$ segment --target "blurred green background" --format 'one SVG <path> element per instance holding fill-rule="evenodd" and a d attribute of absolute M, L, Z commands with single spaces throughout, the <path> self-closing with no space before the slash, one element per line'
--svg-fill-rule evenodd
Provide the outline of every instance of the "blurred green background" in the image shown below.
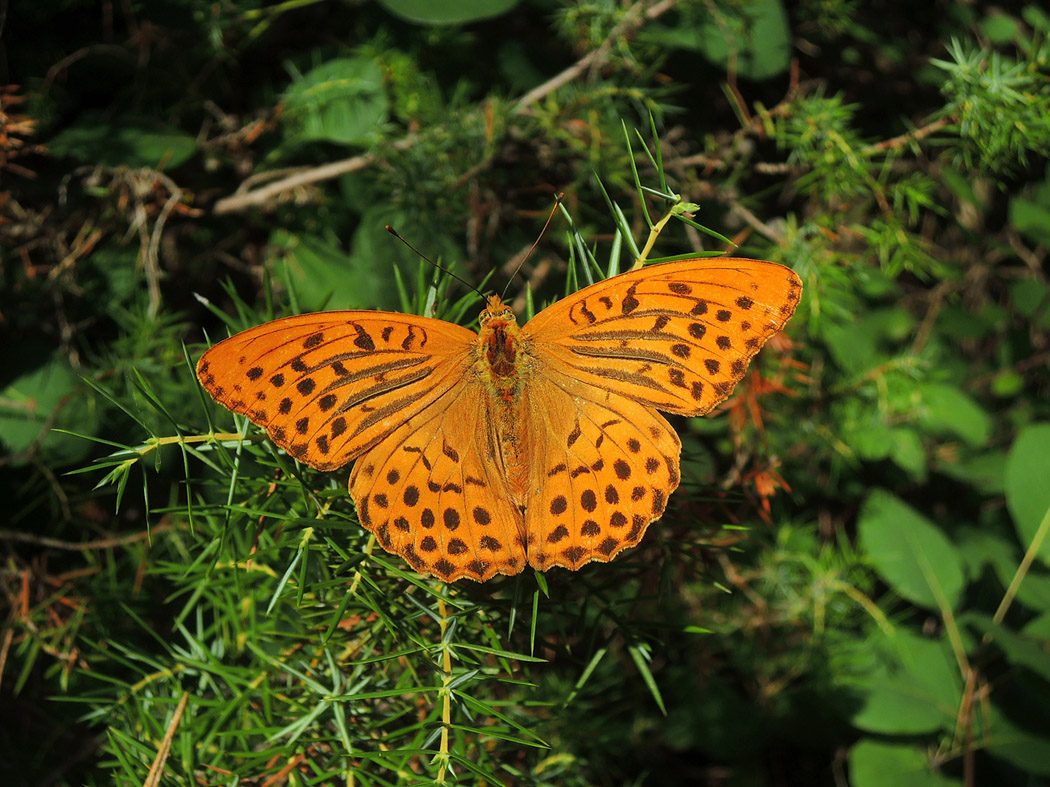
<path fill-rule="evenodd" d="M 5 620 L 0 650 L 0 782 L 16 785 L 186 784 L 828 785 L 1050 784 L 1050 362 L 1050 15 L 1041 3 L 861 0 L 461 0 L 222 0 L 45 0 L 0 6 L 0 472 Z M 787 263 L 805 280 L 804 300 L 783 336 L 767 346 L 732 399 L 708 418 L 674 421 L 683 442 L 683 484 L 639 547 L 609 564 L 444 587 L 369 544 L 345 490 L 348 469 L 325 475 L 301 466 L 200 393 L 191 367 L 209 340 L 280 315 L 324 308 L 380 308 L 431 313 L 470 324 L 478 310 L 470 292 L 435 273 L 383 230 L 387 223 L 467 280 L 539 307 L 585 279 L 590 265 L 625 269 L 649 233 L 640 199 L 656 218 L 670 203 L 634 186 L 640 183 L 697 204 L 695 220 L 734 243 L 672 221 L 651 257 L 720 250 Z M 566 205 L 516 278 L 508 278 L 538 235 L 558 191 Z"/>

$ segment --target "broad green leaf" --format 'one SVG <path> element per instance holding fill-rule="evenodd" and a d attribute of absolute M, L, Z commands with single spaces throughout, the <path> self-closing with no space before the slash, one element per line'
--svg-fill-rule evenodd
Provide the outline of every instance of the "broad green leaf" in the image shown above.
<path fill-rule="evenodd" d="M 392 263 L 378 255 L 368 259 L 347 253 L 319 238 L 307 235 L 294 235 L 279 229 L 271 238 L 271 246 L 284 253 L 288 273 L 303 311 L 314 311 L 319 309 L 396 308 L 396 293 Z"/>
<path fill-rule="evenodd" d="M 1018 21 L 1012 16 L 1002 13 L 994 13 L 986 16 L 979 23 L 980 29 L 991 42 L 999 44 L 1006 44 L 1016 39 L 1020 34 Z"/>
<path fill-rule="evenodd" d="M 379 0 L 380 4 L 393 14 L 409 21 L 425 25 L 443 25 L 466 24 L 502 15 L 517 5 L 519 0 L 456 0 L 456 2 L 434 2 L 434 0 Z"/>
<path fill-rule="evenodd" d="M 1003 451 L 990 451 L 956 462 L 945 462 L 937 469 L 942 473 L 970 485 L 973 489 L 985 495 L 996 496 L 1004 494 L 1004 476 L 1007 454 Z"/>
<path fill-rule="evenodd" d="M 1045 328 L 1050 327 L 1050 296 L 1050 287 L 1043 281 L 1032 278 L 1026 278 L 1013 281 L 1009 288 L 1010 300 L 1021 314 L 1028 320 L 1033 320 L 1038 327 Z"/>
<path fill-rule="evenodd" d="M 134 118 L 124 117 L 120 123 L 114 123 L 96 114 L 88 114 L 80 117 L 76 123 L 55 135 L 48 143 L 49 154 L 56 157 L 65 156 L 96 165 L 114 167 L 174 169 L 193 156 L 197 149 L 195 137 L 176 129 L 143 119 L 139 126 Z"/>
<path fill-rule="evenodd" d="M 1021 430 L 1010 451 L 1005 468 L 1005 487 L 1007 504 L 1023 547 L 1027 548 L 1035 536 L 1040 525 L 1050 506 L 1050 424 L 1032 424 Z M 1045 560 L 1050 560 L 1050 538 L 1044 538 L 1038 553 Z"/>
<path fill-rule="evenodd" d="M 975 401 L 956 386 L 940 383 L 917 383 L 916 388 L 919 399 L 918 422 L 933 433 L 954 435 L 974 447 L 980 447 L 986 444 L 991 432 L 991 420 L 987 414 Z"/>
<path fill-rule="evenodd" d="M 1030 201 L 1021 197 L 1013 197 L 1009 203 L 1009 222 L 1017 231 L 1032 241 L 1041 244 L 1050 244 L 1050 204 L 1040 201 Z"/>
<path fill-rule="evenodd" d="M 852 689 L 861 691 L 861 705 L 851 719 L 854 726 L 863 730 L 891 735 L 922 734 L 951 729 L 955 720 L 962 689 L 956 665 L 946 639 L 929 639 L 902 628 L 890 639 L 880 638 L 871 643 L 879 655 L 876 668 L 860 681 L 847 683 Z"/>
<path fill-rule="evenodd" d="M 926 608 L 937 609 L 943 602 L 953 609 L 960 598 L 964 583 L 960 558 L 955 547 L 935 525 L 894 495 L 882 490 L 874 490 L 862 506 L 858 519 L 859 543 L 872 565 L 889 585 L 904 598 Z"/>
<path fill-rule="evenodd" d="M 823 322 L 822 337 L 833 359 L 840 368 L 851 374 L 860 374 L 885 361 L 890 357 L 883 347 L 899 344 L 914 330 L 915 319 L 903 309 L 889 308 L 872 311 L 847 323 Z"/>
<path fill-rule="evenodd" d="M 925 480 L 927 474 L 926 453 L 920 437 L 913 429 L 890 426 L 881 419 L 872 418 L 868 423 L 860 427 L 849 436 L 848 442 L 861 458 L 872 460 L 890 459 L 917 480 Z"/>
<path fill-rule="evenodd" d="M 362 58 L 340 58 L 328 61 L 294 80 L 284 94 L 285 108 L 282 118 L 292 138 L 297 141 L 321 140 L 348 145 L 364 145 L 377 138 L 387 117 L 388 101 L 384 88 L 382 71 L 374 60 Z"/>
<path fill-rule="evenodd" d="M 1050 15 L 1036 5 L 1026 5 L 1021 11 L 1021 17 L 1034 29 L 1042 32 L 1046 32 L 1050 31 Z"/>
<path fill-rule="evenodd" d="M 1035 775 L 1050 776 L 1050 740 L 1046 735 L 1045 729 L 1039 732 L 1023 728 L 1004 716 L 1000 708 L 993 705 L 990 710 L 988 723 L 985 729 L 983 742 L 988 753 L 1011 764 L 1023 772 Z"/>
<path fill-rule="evenodd" d="M 877 461 L 888 457 L 893 449 L 893 429 L 882 420 L 873 418 L 870 422 L 859 427 L 849 435 L 848 440 L 849 444 L 862 459 Z"/>
<path fill-rule="evenodd" d="M 12 454 L 22 454 L 32 448 L 36 459 L 46 464 L 68 465 L 83 460 L 91 450 L 91 443 L 85 439 L 55 431 L 52 427 L 74 430 L 81 434 L 92 435 L 97 427 L 98 417 L 93 397 L 83 395 L 85 386 L 60 352 L 54 352 L 42 365 L 19 376 L 0 392 L 0 447 Z M 24 455 L 15 464 L 23 464 L 30 460 Z"/>
<path fill-rule="evenodd" d="M 874 334 L 881 339 L 890 343 L 896 344 L 907 341 L 913 334 L 916 324 L 916 318 L 904 308 L 893 307 L 873 310 L 867 314 L 863 321 Z"/>
<path fill-rule="evenodd" d="M 1012 534 L 1002 535 L 975 527 L 963 528 L 957 538 L 959 552 L 964 562 L 967 574 L 972 577 L 978 577 L 987 565 L 991 568 L 1004 591 L 1009 586 L 1017 570 L 1022 557 L 1020 549 Z M 1038 566 L 1031 566 L 1017 590 L 1017 601 L 1035 611 L 1050 609 L 1050 577 Z"/>
<path fill-rule="evenodd" d="M 863 321 L 849 324 L 834 324 L 826 320 L 823 324 L 822 338 L 833 360 L 847 374 L 858 374 L 876 364 L 881 359 L 876 344 L 877 336 L 872 326 Z"/>
<path fill-rule="evenodd" d="M 1050 613 L 1044 613 L 1025 624 L 1021 631 L 1023 635 L 1031 639 L 1040 641 L 1044 643 L 1050 643 Z M 1046 606 L 1050 607 L 1050 603 Z"/>
<path fill-rule="evenodd" d="M 933 770 L 923 744 L 909 744 L 887 743 L 866 738 L 854 745 L 849 754 L 850 787 L 946 787 L 961 783 Z"/>
<path fill-rule="evenodd" d="M 927 474 L 926 452 L 920 436 L 914 429 L 898 427 L 892 430 L 893 443 L 890 456 L 894 463 L 904 470 L 916 481 L 925 482 Z"/>
<path fill-rule="evenodd" d="M 959 306 L 946 305 L 936 318 L 937 333 L 945 336 L 948 340 L 957 342 L 963 340 L 977 340 L 988 336 L 994 329 L 997 323 L 993 320 L 994 315 L 985 310 L 978 310 L 963 308 Z"/>
<path fill-rule="evenodd" d="M 643 40 L 665 46 L 698 51 L 709 61 L 720 66 L 727 66 L 732 56 L 738 74 L 757 81 L 785 72 L 790 62 L 791 50 L 791 36 L 788 19 L 780 0 L 741 0 L 732 16 L 706 17 L 706 21 L 696 27 L 652 25 L 643 34 Z"/>
<path fill-rule="evenodd" d="M 1023 375 L 1012 369 L 1003 369 L 992 379 L 990 390 L 994 396 L 1002 398 L 1010 398 L 1015 397 L 1023 393 L 1025 384 L 1025 379 Z"/>
<path fill-rule="evenodd" d="M 968 624 L 981 633 L 987 635 L 1003 654 L 1009 663 L 1026 668 L 1037 674 L 1045 680 L 1050 681 L 1050 652 L 1045 649 L 1045 643 L 1034 640 L 1028 637 L 1014 632 L 997 623 L 989 616 L 976 613 L 968 613 L 960 617 L 960 622 Z"/>

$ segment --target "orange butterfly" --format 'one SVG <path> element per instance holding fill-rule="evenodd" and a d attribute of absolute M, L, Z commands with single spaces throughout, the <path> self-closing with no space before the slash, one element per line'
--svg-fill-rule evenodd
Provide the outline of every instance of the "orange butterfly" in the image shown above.
<path fill-rule="evenodd" d="M 690 416 L 703 415 L 729 396 L 753 357 L 793 314 L 801 295 L 801 279 L 789 268 L 770 262 L 724 257 L 670 262 L 633 270 L 587 287 L 545 309 L 520 328 L 510 307 L 493 295 L 481 314 L 479 332 L 432 318 L 376 311 L 332 311 L 284 318 L 244 331 L 213 346 L 198 361 L 197 376 L 214 400 L 266 429 L 271 439 L 292 456 L 319 470 L 334 470 L 356 459 L 348 484 L 360 520 L 386 550 L 402 556 L 414 569 L 450 581 L 465 577 L 483 582 L 498 573 L 516 575 L 528 564 L 541 571 L 558 565 L 574 570 L 591 561 L 608 561 L 640 540 L 679 483 L 680 440 L 658 410 Z"/>

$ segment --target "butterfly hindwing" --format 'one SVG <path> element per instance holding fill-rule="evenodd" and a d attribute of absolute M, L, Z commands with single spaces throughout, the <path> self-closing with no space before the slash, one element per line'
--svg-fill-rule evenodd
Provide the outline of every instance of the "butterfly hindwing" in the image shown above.
<path fill-rule="evenodd" d="M 680 440 L 665 419 L 653 409 L 608 390 L 596 388 L 565 376 L 553 369 L 541 369 L 543 384 L 529 389 L 528 429 L 537 436 L 530 453 L 530 504 L 526 511 L 530 565 L 541 571 L 556 565 L 574 570 L 591 561 L 605 562 L 640 541 L 650 523 L 662 515 L 669 497 L 679 483 Z"/>
<path fill-rule="evenodd" d="M 518 574 L 526 564 L 523 520 L 496 462 L 489 404 L 484 390 L 475 382 L 461 382 L 408 420 L 358 459 L 350 478 L 350 490 L 363 525 L 374 532 L 383 548 L 402 556 L 417 570 L 450 582 L 463 576 L 483 582 L 497 573 Z"/>

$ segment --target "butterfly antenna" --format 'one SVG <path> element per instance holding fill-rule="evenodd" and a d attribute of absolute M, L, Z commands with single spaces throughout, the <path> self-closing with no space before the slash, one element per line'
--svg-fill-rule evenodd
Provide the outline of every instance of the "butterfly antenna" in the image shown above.
<path fill-rule="evenodd" d="M 424 254 L 402 236 L 390 225 L 385 225 L 385 229 L 392 235 L 403 243 L 421 258 L 468 288 L 472 290 L 484 299 L 487 296 L 470 283 L 465 280 L 450 270 L 439 264 Z"/>
<path fill-rule="evenodd" d="M 536 239 L 510 276 L 501 296 L 501 300 L 505 298 L 507 289 L 524 264 L 529 258 L 535 250 L 550 224 L 558 208 L 561 204 L 564 198 L 564 193 L 557 193 L 555 196 L 555 203 L 544 225 Z"/>

